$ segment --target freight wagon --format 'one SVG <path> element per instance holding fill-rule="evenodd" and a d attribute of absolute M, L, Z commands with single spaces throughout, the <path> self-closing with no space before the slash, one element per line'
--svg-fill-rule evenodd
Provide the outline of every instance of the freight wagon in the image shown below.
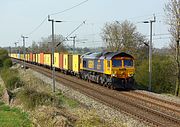
<path fill-rule="evenodd" d="M 52 65 L 51 54 L 47 53 L 44 53 L 44 65 L 47 67 L 51 67 Z"/>

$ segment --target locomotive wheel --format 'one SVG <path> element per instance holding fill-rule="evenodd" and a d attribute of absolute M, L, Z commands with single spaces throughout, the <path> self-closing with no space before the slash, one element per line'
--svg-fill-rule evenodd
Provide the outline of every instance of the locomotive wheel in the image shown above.
<path fill-rule="evenodd" d="M 112 84 L 108 87 L 112 90 L 114 90 L 114 86 Z"/>
<path fill-rule="evenodd" d="M 114 89 L 114 86 L 110 83 L 108 83 L 107 87 L 112 90 Z"/>
<path fill-rule="evenodd" d="M 91 81 L 92 80 L 88 79 L 88 82 L 91 83 Z"/>
<path fill-rule="evenodd" d="M 103 83 L 102 86 L 105 87 L 107 86 Z"/>

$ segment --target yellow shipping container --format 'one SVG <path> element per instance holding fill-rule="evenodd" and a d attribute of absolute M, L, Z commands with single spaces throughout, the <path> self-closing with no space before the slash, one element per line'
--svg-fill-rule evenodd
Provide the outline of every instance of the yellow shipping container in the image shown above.
<path fill-rule="evenodd" d="M 44 64 L 50 66 L 51 66 L 51 54 L 44 54 Z"/>
<path fill-rule="evenodd" d="M 24 60 L 24 54 L 20 54 L 20 59 L 23 60 Z"/>
<path fill-rule="evenodd" d="M 64 54 L 63 57 L 63 69 L 68 70 L 68 54 Z"/>
<path fill-rule="evenodd" d="M 38 54 L 38 58 L 37 63 L 41 64 L 40 63 L 40 54 Z"/>
<path fill-rule="evenodd" d="M 11 55 L 12 58 L 17 58 L 17 54 L 14 53 L 12 54 Z"/>
<path fill-rule="evenodd" d="M 59 68 L 59 53 L 54 53 L 54 66 L 57 68 Z"/>
<path fill-rule="evenodd" d="M 10 56 L 13 58 L 13 54 L 11 52 Z"/>
<path fill-rule="evenodd" d="M 29 61 L 29 53 L 25 55 L 28 55 L 26 56 L 26 60 Z"/>
<path fill-rule="evenodd" d="M 38 63 L 38 54 L 36 52 L 36 57 L 35 62 Z"/>
<path fill-rule="evenodd" d="M 16 53 L 15 56 L 16 60 L 18 58 Z"/>
<path fill-rule="evenodd" d="M 35 62 L 36 60 L 36 55 L 37 54 L 33 53 L 33 60 L 31 61 Z"/>
<path fill-rule="evenodd" d="M 25 60 L 29 59 L 28 58 L 28 54 L 25 54 Z"/>
<path fill-rule="evenodd" d="M 28 52 L 27 57 L 27 61 L 31 60 L 30 59 L 30 54 Z"/>
<path fill-rule="evenodd" d="M 13 53 L 12 53 L 9 55 L 13 58 L 15 58 L 15 54 Z"/>
<path fill-rule="evenodd" d="M 72 67 L 73 72 L 78 73 L 80 70 L 80 55 L 73 55 L 73 69 Z"/>
<path fill-rule="evenodd" d="M 28 61 L 29 61 L 29 54 L 25 54 L 25 60 Z"/>
<path fill-rule="evenodd" d="M 25 59 L 27 62 L 28 56 L 28 54 L 25 54 Z"/>

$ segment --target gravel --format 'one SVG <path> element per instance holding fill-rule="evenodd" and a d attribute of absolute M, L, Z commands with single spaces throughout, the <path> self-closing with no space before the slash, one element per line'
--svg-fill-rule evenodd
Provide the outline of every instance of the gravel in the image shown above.
<path fill-rule="evenodd" d="M 56 82 L 56 88 L 60 89 L 64 95 L 65 95 L 76 100 L 85 105 L 90 109 L 94 109 L 96 112 L 102 119 L 111 123 L 113 122 L 113 123 L 117 121 L 123 124 L 121 125 L 117 125 L 116 127 L 120 126 L 135 127 L 146 127 L 148 126 L 143 123 L 130 117 L 125 114 L 118 111 L 99 102 L 92 99 L 93 98 L 88 97 L 77 91 L 73 89 L 63 85 L 63 84 Z M 52 79 L 44 75 L 34 71 L 32 71 L 32 74 L 36 77 L 40 79 L 49 84 L 52 84 Z"/>
<path fill-rule="evenodd" d="M 168 94 L 159 94 L 155 93 L 142 90 L 135 90 L 139 92 L 148 94 L 158 98 L 166 100 L 172 102 L 180 104 L 180 97 L 175 96 Z"/>

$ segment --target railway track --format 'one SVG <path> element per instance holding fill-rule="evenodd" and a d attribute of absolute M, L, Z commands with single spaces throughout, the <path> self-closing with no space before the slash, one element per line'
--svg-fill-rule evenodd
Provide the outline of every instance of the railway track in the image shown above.
<path fill-rule="evenodd" d="M 178 127 L 180 124 L 180 119 L 178 113 L 179 113 L 179 105 L 174 105 L 178 108 L 176 111 L 175 109 L 176 115 L 176 116 L 171 115 L 170 113 L 164 112 L 158 109 L 161 108 L 166 109 L 168 106 L 170 111 L 174 112 L 172 107 L 166 105 L 171 105 L 171 103 L 169 102 L 165 102 L 157 100 L 155 97 L 153 98 L 144 95 L 144 96 L 135 92 L 121 92 L 110 90 L 100 86 L 89 83 L 85 81 L 77 79 L 77 78 L 59 73 L 56 73 L 56 80 L 79 91 L 80 92 L 105 104 L 115 109 L 131 116 L 150 125 L 150 126 L 171 127 Z M 33 69 L 49 77 L 51 77 L 51 70 L 27 63 L 28 66 Z M 157 109 L 147 105 L 154 105 L 159 108 Z M 167 104 L 165 105 L 161 104 L 162 102 Z M 153 99 L 156 100 L 153 104 L 153 100 Z M 147 99 L 151 98 L 152 100 Z"/>
<path fill-rule="evenodd" d="M 123 94 L 132 98 L 134 98 L 134 100 L 138 100 L 136 101 L 142 104 L 142 105 L 146 105 L 146 106 L 154 109 L 157 110 L 157 109 L 161 111 L 162 112 L 166 112 L 166 114 L 172 115 L 173 113 L 173 116 L 179 119 L 180 119 L 180 105 L 177 103 L 166 101 L 159 98 L 154 97 L 146 94 L 147 93 L 142 93 L 138 91 L 130 91 L 126 92 L 122 92 L 119 94 Z"/>

